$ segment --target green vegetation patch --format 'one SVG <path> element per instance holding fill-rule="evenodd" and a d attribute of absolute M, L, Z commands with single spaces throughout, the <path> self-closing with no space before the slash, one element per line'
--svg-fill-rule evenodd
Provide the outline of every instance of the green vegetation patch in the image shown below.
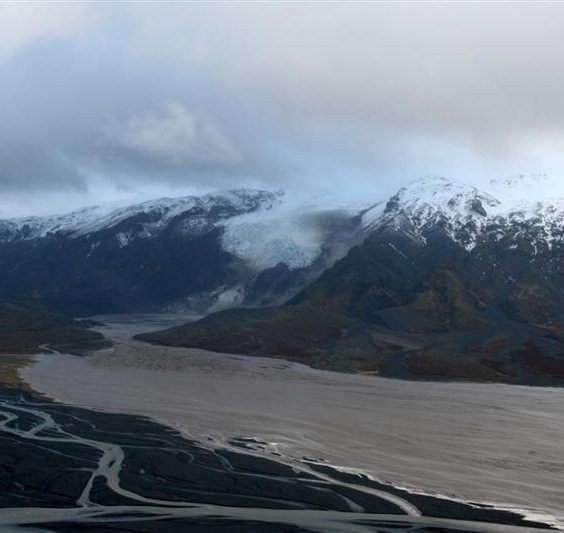
<path fill-rule="evenodd" d="M 26 386 L 20 376 L 20 370 L 21 370 L 33 362 L 31 356 L 21 355 L 0 355 L 0 385 L 10 388 L 25 388 Z"/>

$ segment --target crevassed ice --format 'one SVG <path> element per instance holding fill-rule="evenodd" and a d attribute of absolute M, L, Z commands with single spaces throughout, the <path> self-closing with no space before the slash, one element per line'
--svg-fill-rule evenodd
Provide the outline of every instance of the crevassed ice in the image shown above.
<path fill-rule="evenodd" d="M 268 217 L 262 220 L 255 216 L 251 217 L 244 216 L 238 217 L 226 224 L 222 242 L 224 250 L 246 261 L 252 267 L 258 270 L 274 267 L 280 263 L 285 263 L 289 268 L 294 269 L 306 267 L 312 264 L 320 255 L 322 251 L 322 238 L 312 221 L 308 216 L 290 215 L 289 218 Z"/>

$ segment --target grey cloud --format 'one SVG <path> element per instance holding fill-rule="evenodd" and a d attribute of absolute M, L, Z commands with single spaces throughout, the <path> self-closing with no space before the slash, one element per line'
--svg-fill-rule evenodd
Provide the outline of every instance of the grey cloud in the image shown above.
<path fill-rule="evenodd" d="M 198 113 L 191 112 L 186 106 L 176 102 L 168 102 L 155 109 L 132 114 L 124 120 L 111 120 L 104 130 L 109 142 L 132 152 L 154 158 L 163 163 L 178 167 L 191 164 L 213 164 L 233 166 L 241 162 L 242 156 L 220 129 L 209 119 Z"/>
<path fill-rule="evenodd" d="M 533 171 L 561 173 L 564 162 L 564 71 L 560 66 L 564 42 L 564 4 L 347 3 L 324 4 L 86 4 L 72 9 L 62 6 L 40 18 L 30 9 L 19 14 L 21 32 L 6 31 L 0 39 L 0 167 L 0 191 L 91 190 L 93 177 L 105 179 L 110 186 L 143 190 L 159 182 L 171 187 L 209 188 L 250 184 L 267 187 L 326 188 L 345 187 L 361 194 L 392 187 L 422 174 L 435 173 L 466 177 Z"/>

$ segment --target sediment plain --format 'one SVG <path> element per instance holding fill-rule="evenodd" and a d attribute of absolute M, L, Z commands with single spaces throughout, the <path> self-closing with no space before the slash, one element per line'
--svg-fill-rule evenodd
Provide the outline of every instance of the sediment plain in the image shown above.
<path fill-rule="evenodd" d="M 154 327 L 154 320 L 120 318 L 100 329 L 113 340 L 115 348 L 84 357 L 61 354 L 38 354 L 33 365 L 21 370 L 21 377 L 35 390 L 61 402 L 87 408 L 149 416 L 182 432 L 185 436 L 213 447 L 229 448 L 234 439 L 247 439 L 250 452 L 291 464 L 305 460 L 333 465 L 419 492 L 425 492 L 468 501 L 493 504 L 501 508 L 519 510 L 534 519 L 564 525 L 564 389 L 491 384 L 391 380 L 373 376 L 344 374 L 322 371 L 276 359 L 212 353 L 194 349 L 159 347 L 132 340 L 130 336 Z"/>

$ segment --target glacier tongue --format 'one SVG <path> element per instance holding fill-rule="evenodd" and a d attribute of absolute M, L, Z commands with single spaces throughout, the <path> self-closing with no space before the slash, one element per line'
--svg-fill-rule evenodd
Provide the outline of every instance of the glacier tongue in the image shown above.
<path fill-rule="evenodd" d="M 272 213 L 254 213 L 233 218 L 226 222 L 222 243 L 223 248 L 228 252 L 242 259 L 246 260 L 251 267 L 257 270 L 263 270 L 284 263 L 291 269 L 303 268 L 312 264 L 320 255 L 322 251 L 323 241 L 321 232 L 314 222 L 313 218 L 310 214 L 299 212 L 288 213 L 279 211 Z"/>
<path fill-rule="evenodd" d="M 323 264 L 325 268 L 345 255 L 350 248 L 365 238 L 370 230 L 370 224 L 378 210 L 378 203 L 363 201 L 344 201 L 332 195 L 302 196 L 294 196 L 286 194 L 282 200 L 268 209 L 262 209 L 230 218 L 222 223 L 225 229 L 222 239 L 222 247 L 231 254 L 244 260 L 252 269 L 259 271 L 274 267 L 283 262 L 291 270 L 309 267 L 318 261 L 317 265 Z"/>

